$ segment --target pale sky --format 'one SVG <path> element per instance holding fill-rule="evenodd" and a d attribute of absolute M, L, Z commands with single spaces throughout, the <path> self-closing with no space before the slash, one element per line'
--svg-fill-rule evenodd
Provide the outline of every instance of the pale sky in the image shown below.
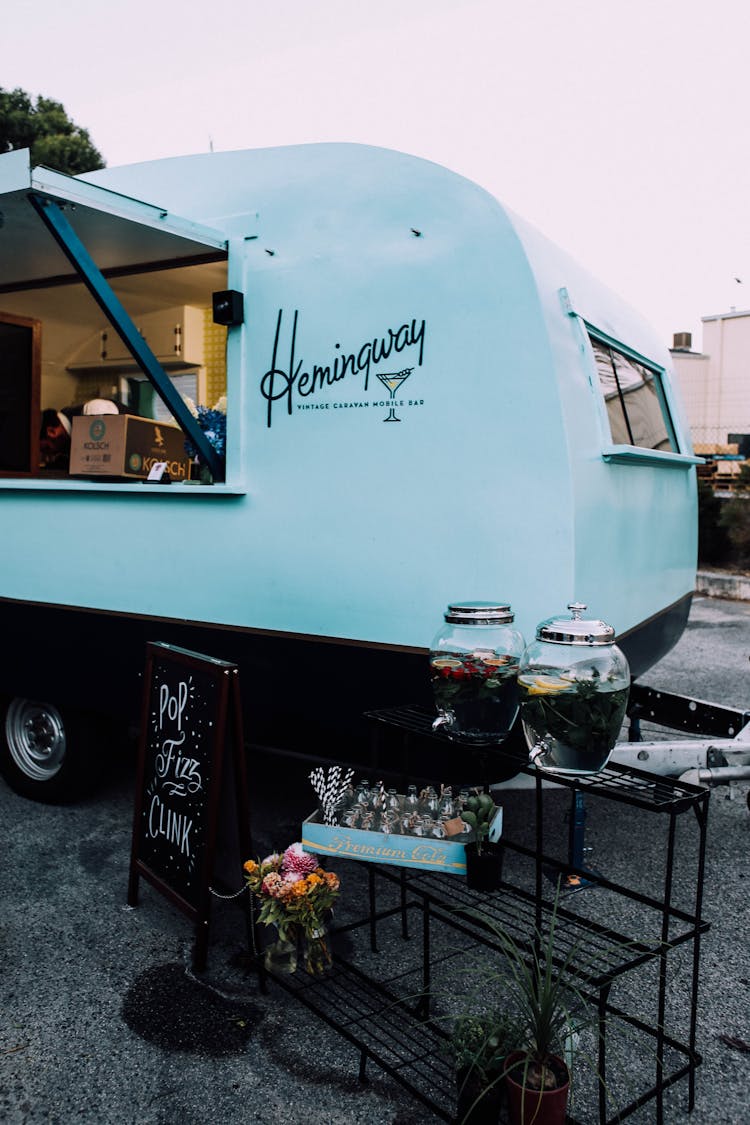
<path fill-rule="evenodd" d="M 337 140 L 386 146 L 434 160 L 476 181 L 541 230 L 647 317 L 668 345 L 675 331 L 692 331 L 694 347 L 701 347 L 701 316 L 750 307 L 750 157 L 748 150 L 750 3 L 745 0 L 402 0 L 228 0 L 131 0 L 126 4 L 95 0 L 18 0 L 3 10 L 0 85 L 60 100 L 76 123 L 86 128 L 110 166 L 188 153 Z"/>

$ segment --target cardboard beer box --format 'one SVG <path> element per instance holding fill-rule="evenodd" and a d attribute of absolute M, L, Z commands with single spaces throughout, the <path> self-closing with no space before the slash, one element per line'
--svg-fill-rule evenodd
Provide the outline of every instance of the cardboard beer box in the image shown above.
<path fill-rule="evenodd" d="M 166 462 L 169 475 L 173 481 L 184 481 L 190 478 L 190 459 L 185 450 L 185 436 L 180 427 L 132 415 L 80 415 L 72 419 L 71 451 L 69 471 L 71 475 L 122 477 L 144 480 L 155 462 Z"/>
<path fill-rule="evenodd" d="M 442 839 L 401 835 L 326 825 L 321 821 L 319 809 L 303 822 L 301 842 L 305 850 L 319 855 L 413 868 L 427 872 L 466 875 L 465 838 L 461 843 L 446 837 Z M 502 829 L 502 808 L 498 808 L 492 822 L 492 835 L 495 840 L 499 839 Z"/>

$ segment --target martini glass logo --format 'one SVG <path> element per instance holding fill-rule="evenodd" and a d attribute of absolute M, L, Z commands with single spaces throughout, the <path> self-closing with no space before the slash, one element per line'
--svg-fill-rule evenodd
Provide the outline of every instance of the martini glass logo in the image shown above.
<path fill-rule="evenodd" d="M 377 377 L 389 392 L 390 398 L 390 407 L 389 414 L 382 421 L 389 422 L 400 422 L 401 420 L 396 416 L 394 407 L 395 395 L 396 392 L 403 382 L 407 379 L 414 369 L 412 366 L 397 373 L 376 373 Z"/>

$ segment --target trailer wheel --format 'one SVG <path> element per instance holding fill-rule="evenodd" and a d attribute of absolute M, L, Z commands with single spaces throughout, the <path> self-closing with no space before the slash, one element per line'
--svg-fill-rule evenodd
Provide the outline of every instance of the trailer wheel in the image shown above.
<path fill-rule="evenodd" d="M 65 803 L 82 795 L 90 778 L 90 743 L 81 716 L 63 712 L 53 704 L 15 697 L 0 708 L 0 772 L 7 782 L 19 795 L 46 803 Z"/>

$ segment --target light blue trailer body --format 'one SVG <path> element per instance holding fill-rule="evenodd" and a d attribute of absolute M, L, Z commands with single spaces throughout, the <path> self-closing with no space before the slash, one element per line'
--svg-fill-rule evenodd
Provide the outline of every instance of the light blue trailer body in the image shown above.
<path fill-rule="evenodd" d="M 142 199 L 155 206 L 141 220 L 158 228 L 158 213 L 185 244 L 228 248 L 227 287 L 244 295 L 244 321 L 227 335 L 227 482 L 208 487 L 33 478 L 0 478 L 3 535 L 0 596 L 15 602 L 76 607 L 124 615 L 227 626 L 261 637 L 285 635 L 423 653 L 449 600 L 473 598 L 508 600 L 527 639 L 539 621 L 578 599 L 623 635 L 650 639 L 628 653 L 640 673 L 679 637 L 694 586 L 697 536 L 696 462 L 667 347 L 640 316 L 479 186 L 433 163 L 395 152 L 350 144 L 323 144 L 170 159 L 98 172 L 66 182 L 84 223 L 88 205 L 102 217 L 102 232 L 91 254 L 115 265 L 132 231 L 139 229 Z M 673 452 L 613 443 L 588 332 L 650 365 L 658 374 Z M 17 267 L 5 257 L 0 306 L 34 315 L 34 290 L 11 289 Z M 4 179 L 0 157 L 0 188 L 21 208 L 24 182 L 16 161 Z M 44 243 L 28 216 L 29 254 Z M 393 394 L 379 377 L 409 373 Z M 55 199 L 65 199 L 66 178 L 52 176 Z M 117 217 L 107 242 L 107 208 Z"/>
<path fill-rule="evenodd" d="M 229 240 L 229 285 L 245 294 L 246 319 L 228 344 L 228 485 L 187 495 L 136 486 L 5 480 L 2 485 L 7 539 L 2 556 L 0 586 L 7 597 L 418 647 L 427 646 L 448 600 L 468 596 L 508 598 L 525 633 L 575 596 L 624 633 L 693 591 L 696 553 L 695 484 L 689 438 L 666 347 L 638 316 L 478 186 L 431 163 L 387 151 L 348 145 L 322 145 L 180 158 L 92 174 L 85 178 L 115 192 L 146 198 L 224 234 Z M 682 454 L 617 456 L 606 431 L 606 415 L 579 318 L 659 365 Z M 400 425 L 385 425 L 389 396 L 376 375 L 413 367 L 398 394 Z M 184 565 L 160 565 L 168 545 L 172 560 L 178 542 Z M 312 374 L 339 363 L 339 379 Z M 49 541 L 67 545 L 51 561 Z"/>

